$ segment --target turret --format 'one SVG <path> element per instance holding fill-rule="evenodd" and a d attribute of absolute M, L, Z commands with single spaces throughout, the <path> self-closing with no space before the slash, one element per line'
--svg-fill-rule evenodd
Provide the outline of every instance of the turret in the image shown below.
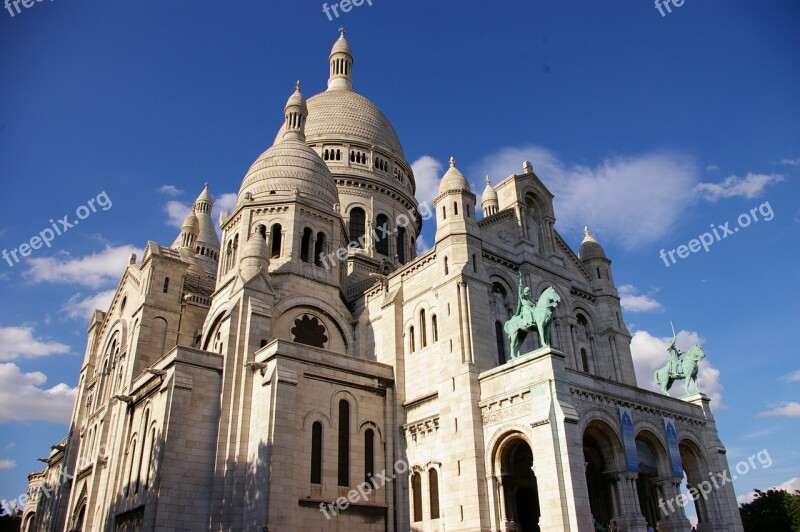
<path fill-rule="evenodd" d="M 487 174 L 485 178 L 486 186 L 482 194 L 481 201 L 481 207 L 485 217 L 490 216 L 498 212 L 499 208 L 498 196 L 496 191 L 491 184 L 490 178 Z"/>
<path fill-rule="evenodd" d="M 436 218 L 437 222 L 436 241 L 438 242 L 450 234 L 463 233 L 478 235 L 478 230 L 475 218 L 475 209 L 476 197 L 472 192 L 465 176 L 455 165 L 455 159 L 451 156 L 449 168 L 441 180 L 437 197 L 433 200 L 437 215 Z"/>
<path fill-rule="evenodd" d="M 328 90 L 352 90 L 352 73 L 353 57 L 352 50 L 344 36 L 345 32 L 344 28 L 340 28 L 340 37 L 333 45 L 329 59 L 330 67 L 330 76 L 328 82 Z"/>

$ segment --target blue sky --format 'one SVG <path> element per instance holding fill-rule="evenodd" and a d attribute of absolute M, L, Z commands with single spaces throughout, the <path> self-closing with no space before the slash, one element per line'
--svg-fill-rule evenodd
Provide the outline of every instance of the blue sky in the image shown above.
<path fill-rule="evenodd" d="M 327 56 L 342 24 L 355 53 L 354 89 L 374 101 L 392 122 L 418 177 L 418 199 L 429 202 L 451 154 L 480 194 L 487 173 L 496 181 L 520 169 L 526 158 L 556 197 L 556 227 L 576 250 L 588 223 L 612 260 L 615 279 L 621 291 L 641 385 L 649 387 L 652 369 L 661 363 L 673 320 L 683 347 L 701 341 L 708 358 L 703 384 L 710 397 L 731 466 L 766 448 L 774 463 L 735 480 L 737 495 L 780 484 L 799 488 L 800 353 L 791 338 L 800 297 L 797 269 L 800 222 L 800 34 L 800 4 L 793 1 L 689 0 L 663 17 L 650 0 L 477 2 L 373 0 L 329 22 L 320 2 L 52 1 L 37 3 L 19 13 L 0 12 L 0 177 L 5 207 L 0 219 L 0 249 L 15 249 L 60 219 L 104 193 L 111 202 L 13 266 L 0 260 L 0 499 L 10 500 L 25 491 L 26 475 L 65 433 L 92 307 L 107 301 L 131 252 L 140 254 L 148 239 L 170 245 L 185 208 L 209 181 L 213 195 L 229 208 L 246 169 L 271 143 L 282 120 L 282 107 L 299 78 L 307 97 L 323 90 L 328 76 Z M 735 233 L 681 259 L 678 247 L 727 222 Z M 421 245 L 430 244 L 435 227 L 427 225 Z M 658 254 L 675 249 L 669 268 Z"/>

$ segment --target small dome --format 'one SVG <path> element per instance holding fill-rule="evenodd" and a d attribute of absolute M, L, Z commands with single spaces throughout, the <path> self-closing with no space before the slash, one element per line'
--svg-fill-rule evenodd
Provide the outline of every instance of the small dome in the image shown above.
<path fill-rule="evenodd" d="M 257 227 L 254 231 L 250 236 L 243 248 L 240 265 L 240 270 L 242 275 L 245 279 L 249 279 L 256 275 L 261 270 L 267 271 L 269 263 L 266 244 Z"/>
<path fill-rule="evenodd" d="M 333 209 L 333 205 L 339 203 L 338 191 L 332 174 L 320 156 L 306 143 L 305 131 L 308 112 L 305 99 L 300 92 L 300 82 L 298 81 L 294 92 L 287 102 L 284 112 L 285 119 L 283 127 L 273 146 L 264 152 L 251 166 L 243 180 L 239 192 L 238 201 L 242 202 L 248 192 L 254 200 L 269 195 L 289 196 L 296 192 L 317 199 L 329 209 Z"/>
<path fill-rule="evenodd" d="M 188 232 L 194 236 L 198 236 L 200 232 L 200 226 L 199 221 L 197 217 L 193 211 L 190 211 L 185 218 L 182 224 L 181 229 L 182 232 Z"/>
<path fill-rule="evenodd" d="M 439 185 L 438 194 L 442 194 L 445 192 L 452 190 L 463 190 L 469 192 L 471 192 L 470 186 L 465 177 L 456 167 L 454 158 L 450 157 L 450 167 L 444 175 Z"/>
<path fill-rule="evenodd" d="M 579 251 L 579 256 L 580 260 L 584 261 L 597 258 L 606 259 L 605 253 L 602 247 L 596 239 L 591 235 L 588 227 L 585 227 L 585 236 Z"/>
<path fill-rule="evenodd" d="M 349 44 L 344 35 L 345 33 L 343 28 L 340 28 L 340 36 L 334 44 L 331 51 L 330 56 L 338 53 L 342 53 L 349 54 L 352 58 L 353 53 L 351 48 Z"/>
<path fill-rule="evenodd" d="M 491 184 L 488 174 L 485 179 L 486 183 L 486 186 L 482 194 L 481 200 L 481 204 L 489 202 L 498 203 L 498 196 L 496 191 Z"/>

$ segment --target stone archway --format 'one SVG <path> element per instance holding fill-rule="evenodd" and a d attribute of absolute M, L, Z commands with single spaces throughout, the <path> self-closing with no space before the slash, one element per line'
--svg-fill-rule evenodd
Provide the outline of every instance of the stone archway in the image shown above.
<path fill-rule="evenodd" d="M 533 466 L 533 455 L 531 447 L 526 439 L 519 432 L 506 437 L 498 444 L 495 459 L 495 483 L 498 494 L 500 525 L 500 530 L 504 531 L 525 532 L 540 532 L 539 522 L 541 515 L 537 480 Z"/>
<path fill-rule="evenodd" d="M 617 469 L 616 462 L 618 454 L 619 442 L 614 442 L 612 429 L 600 421 L 591 421 L 584 432 L 583 441 L 584 457 L 586 465 L 586 476 L 590 506 L 593 518 L 599 523 L 608 524 L 619 514 L 618 499 L 613 474 Z"/>

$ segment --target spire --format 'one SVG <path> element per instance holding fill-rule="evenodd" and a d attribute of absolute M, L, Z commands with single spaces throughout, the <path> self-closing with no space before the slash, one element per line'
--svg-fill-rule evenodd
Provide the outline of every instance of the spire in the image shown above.
<path fill-rule="evenodd" d="M 605 253 L 602 247 L 596 239 L 591 235 L 589 227 L 587 225 L 584 229 L 584 237 L 579 250 L 579 258 L 583 261 L 599 258 L 606 259 Z"/>
<path fill-rule="evenodd" d="M 490 216 L 498 212 L 499 208 L 498 197 L 496 190 L 491 185 L 490 177 L 487 175 L 485 178 L 486 186 L 481 197 L 481 207 L 484 212 L 484 216 Z"/>
<path fill-rule="evenodd" d="M 283 140 L 296 140 L 305 141 L 305 123 L 308 115 L 308 111 L 305 99 L 300 91 L 301 83 L 298 79 L 295 85 L 295 90 L 288 100 L 284 111 L 285 120 Z"/>
<path fill-rule="evenodd" d="M 206 182 L 204 185 L 204 189 L 195 201 L 193 206 L 195 213 L 210 213 L 213 205 L 213 200 L 211 195 L 209 191 L 209 184 Z"/>
<path fill-rule="evenodd" d="M 333 46 L 329 57 L 330 73 L 328 84 L 328 90 L 352 90 L 352 66 L 354 61 L 352 51 L 349 44 L 345 38 L 345 31 L 343 27 L 339 27 L 340 36 Z"/>

